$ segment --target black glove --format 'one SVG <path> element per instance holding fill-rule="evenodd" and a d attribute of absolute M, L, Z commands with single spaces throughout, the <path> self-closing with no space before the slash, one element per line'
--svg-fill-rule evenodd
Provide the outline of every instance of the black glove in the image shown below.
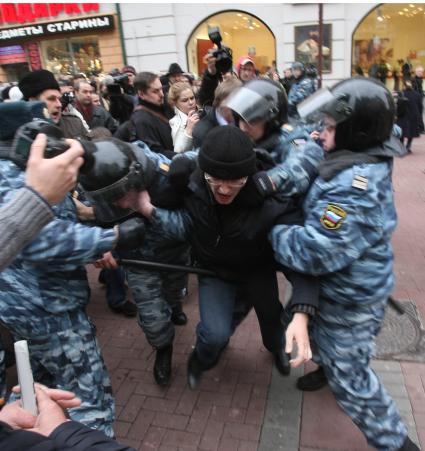
<path fill-rule="evenodd" d="M 266 171 L 260 171 L 253 175 L 252 177 L 256 188 L 259 193 L 263 198 L 268 196 L 274 193 L 275 191 L 274 186 L 269 176 L 268 176 Z"/>
<path fill-rule="evenodd" d="M 169 179 L 170 183 L 174 188 L 179 189 L 184 189 L 188 186 L 189 179 L 192 173 L 197 167 L 197 161 L 188 157 L 183 154 L 175 156 L 170 164 L 170 168 L 168 174 Z"/>
<path fill-rule="evenodd" d="M 116 251 L 124 251 L 136 249 L 140 247 L 143 243 L 145 236 L 146 229 L 144 220 L 140 218 L 132 218 L 116 226 L 118 233 L 118 239 L 115 248 Z"/>

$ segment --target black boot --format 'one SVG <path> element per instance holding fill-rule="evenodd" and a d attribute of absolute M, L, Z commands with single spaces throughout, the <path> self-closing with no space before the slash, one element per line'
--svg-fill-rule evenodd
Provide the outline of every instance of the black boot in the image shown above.
<path fill-rule="evenodd" d="M 160 386 L 166 386 L 169 382 L 171 377 L 172 363 L 172 356 L 173 346 L 169 345 L 156 351 L 156 355 L 153 373 L 156 383 Z"/>
<path fill-rule="evenodd" d="M 318 390 L 326 385 L 327 385 L 327 379 L 325 375 L 324 371 L 322 367 L 318 367 L 318 369 L 307 374 L 297 379 L 297 385 L 296 383 L 298 389 L 304 391 L 314 391 Z"/>
<path fill-rule="evenodd" d="M 403 445 L 400 449 L 399 451 L 420 451 L 420 448 L 408 437 L 406 437 L 406 439 Z"/>
<path fill-rule="evenodd" d="M 197 357 L 196 350 L 194 350 L 191 354 L 188 361 L 187 370 L 187 379 L 188 385 L 191 390 L 194 390 L 198 388 L 204 368 L 204 367 Z"/>
<path fill-rule="evenodd" d="M 276 352 L 273 354 L 275 362 L 276 367 L 280 374 L 284 375 L 286 376 L 290 374 L 290 369 L 291 369 L 289 361 L 291 357 L 291 354 L 287 353 L 286 354 L 282 348 L 280 351 Z"/>
<path fill-rule="evenodd" d="M 171 320 L 174 324 L 179 326 L 186 325 L 187 323 L 187 317 L 183 310 L 182 311 L 182 306 L 179 302 L 179 304 L 174 307 L 173 307 L 172 311 Z"/>

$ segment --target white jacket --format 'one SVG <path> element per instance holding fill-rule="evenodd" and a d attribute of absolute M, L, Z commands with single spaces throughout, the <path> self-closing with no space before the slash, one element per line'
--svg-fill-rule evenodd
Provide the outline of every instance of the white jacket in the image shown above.
<path fill-rule="evenodd" d="M 186 133 L 186 128 L 188 117 L 187 115 L 177 108 L 174 108 L 176 114 L 169 122 L 171 129 L 174 148 L 174 151 L 179 153 L 187 151 L 192 150 L 193 146 L 193 138 Z"/>

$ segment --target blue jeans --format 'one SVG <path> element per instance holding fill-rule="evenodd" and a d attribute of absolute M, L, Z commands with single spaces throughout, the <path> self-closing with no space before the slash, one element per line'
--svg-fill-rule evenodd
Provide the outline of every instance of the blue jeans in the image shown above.
<path fill-rule="evenodd" d="M 104 281 L 106 286 L 106 298 L 108 305 L 112 308 L 116 308 L 125 303 L 126 301 L 125 273 L 123 267 L 119 267 L 116 269 L 102 269 L 100 274 L 99 279 Z"/>
<path fill-rule="evenodd" d="M 253 306 L 259 322 L 264 346 L 272 353 L 279 351 L 284 345 L 284 329 L 281 318 L 283 308 L 278 297 L 278 288 L 275 270 L 271 269 L 249 275 L 246 279 L 240 282 L 229 282 L 213 277 L 199 277 L 199 298 L 200 320 L 196 328 L 197 340 L 195 349 L 198 359 L 206 370 L 217 364 L 221 351 L 227 344 L 235 329 L 234 317 L 236 292 L 241 301 L 248 307 Z"/>

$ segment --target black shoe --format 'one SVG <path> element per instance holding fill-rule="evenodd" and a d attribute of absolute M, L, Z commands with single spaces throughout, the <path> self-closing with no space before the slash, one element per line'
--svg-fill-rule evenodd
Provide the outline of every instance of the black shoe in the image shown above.
<path fill-rule="evenodd" d="M 123 314 L 128 317 L 135 317 L 137 313 L 137 306 L 133 303 L 127 300 L 125 303 L 116 307 L 111 307 L 111 308 L 114 312 Z"/>
<path fill-rule="evenodd" d="M 280 374 L 284 375 L 286 376 L 290 374 L 291 367 L 289 361 L 291 357 L 291 355 L 287 353 L 285 353 L 283 349 L 273 354 L 275 362 L 275 365 Z"/>
<path fill-rule="evenodd" d="M 318 369 L 307 374 L 299 378 L 296 385 L 299 390 L 306 391 L 314 391 L 318 390 L 328 384 L 323 368 L 319 367 Z"/>
<path fill-rule="evenodd" d="M 172 357 L 173 345 L 168 346 L 160 349 L 157 349 L 156 354 L 155 362 L 153 372 L 156 383 L 160 386 L 165 386 L 169 383 L 171 376 L 172 366 Z"/>
<path fill-rule="evenodd" d="M 408 437 L 406 437 L 406 439 L 403 445 L 400 449 L 399 451 L 420 451 L 420 448 Z"/>
<path fill-rule="evenodd" d="M 187 379 L 188 385 L 191 390 L 194 390 L 198 388 L 204 368 L 202 364 L 199 361 L 195 349 L 191 354 L 188 361 L 187 370 Z"/>
<path fill-rule="evenodd" d="M 179 326 L 186 325 L 188 320 L 186 315 L 182 309 L 182 308 L 181 304 L 177 307 L 173 308 L 172 314 L 171 316 L 171 320 L 174 324 Z"/>

